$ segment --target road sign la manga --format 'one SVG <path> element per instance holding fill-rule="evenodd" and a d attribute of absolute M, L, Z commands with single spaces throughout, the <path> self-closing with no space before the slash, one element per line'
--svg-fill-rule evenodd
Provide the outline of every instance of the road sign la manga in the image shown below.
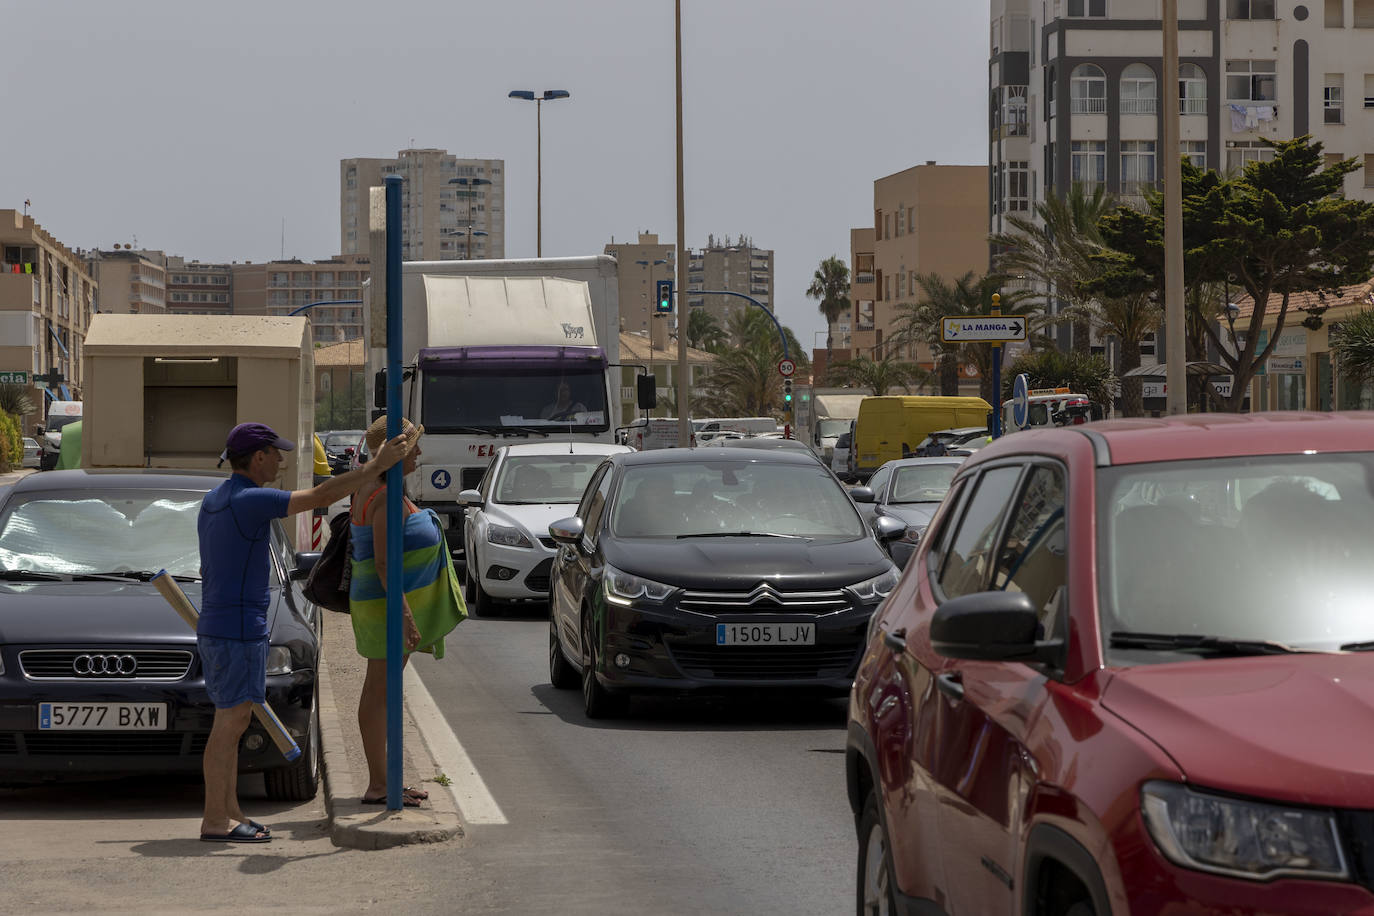
<path fill-rule="evenodd" d="M 942 324 L 942 341 L 947 342 L 1001 342 L 1022 341 L 1026 340 L 1026 321 L 1024 317 L 988 316 L 944 317 Z"/>

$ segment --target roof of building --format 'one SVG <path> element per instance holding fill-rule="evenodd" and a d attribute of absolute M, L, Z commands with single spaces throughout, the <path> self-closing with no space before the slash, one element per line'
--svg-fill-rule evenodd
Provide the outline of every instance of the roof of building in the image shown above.
<path fill-rule="evenodd" d="M 93 316 L 85 342 L 85 352 L 91 356 L 125 356 L 132 352 L 142 356 L 183 357 L 255 356 L 262 358 L 298 358 L 308 338 L 306 319 L 301 317 L 160 314 L 156 315 L 99 313 Z"/>
<path fill-rule="evenodd" d="M 366 348 L 361 337 L 315 348 L 314 363 L 317 368 L 328 368 L 339 367 L 362 368 L 366 362 Z"/>
<path fill-rule="evenodd" d="M 662 362 L 677 360 L 677 344 L 675 339 L 670 339 L 666 350 L 653 347 L 650 339 L 643 335 L 622 331 L 619 335 L 621 361 L 638 360 L 648 362 Z M 687 347 L 688 363 L 713 363 L 716 359 L 715 354 L 694 348 Z"/>
<path fill-rule="evenodd" d="M 1374 277 L 1364 283 L 1343 287 L 1334 293 L 1303 292 L 1291 294 L 1289 300 L 1289 313 L 1300 310 L 1355 305 L 1374 305 Z M 1240 309 L 1235 319 L 1249 318 L 1253 311 L 1254 303 L 1248 293 L 1231 300 Z M 1281 301 L 1281 294 L 1276 293 L 1271 295 L 1267 311 L 1266 318 L 1277 314 L 1277 309 Z"/>

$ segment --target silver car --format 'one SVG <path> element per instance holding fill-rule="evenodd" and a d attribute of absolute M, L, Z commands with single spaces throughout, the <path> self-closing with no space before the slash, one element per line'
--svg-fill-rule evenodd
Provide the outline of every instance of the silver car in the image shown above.
<path fill-rule="evenodd" d="M 42 448 L 38 441 L 31 437 L 23 437 L 23 450 L 22 467 L 35 469 L 39 468 L 41 459 Z"/>
<path fill-rule="evenodd" d="M 904 568 L 949 489 L 952 480 L 964 458 L 951 456 L 901 459 L 886 462 L 871 477 L 868 486 L 853 488 L 850 493 L 868 523 L 876 529 L 876 520 L 883 517 L 895 518 L 907 526 L 906 532 L 900 539 L 889 541 L 892 558 L 899 567 Z"/>

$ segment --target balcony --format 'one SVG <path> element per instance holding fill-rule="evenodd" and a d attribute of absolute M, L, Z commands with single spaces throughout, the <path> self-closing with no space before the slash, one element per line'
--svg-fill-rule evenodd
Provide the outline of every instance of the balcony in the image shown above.
<path fill-rule="evenodd" d="M 1122 98 L 1120 102 L 1122 115 L 1152 115 L 1156 113 L 1157 107 L 1156 98 Z"/>

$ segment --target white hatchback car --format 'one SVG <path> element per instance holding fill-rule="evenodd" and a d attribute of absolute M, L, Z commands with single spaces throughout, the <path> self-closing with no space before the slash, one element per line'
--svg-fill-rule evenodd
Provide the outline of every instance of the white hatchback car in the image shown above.
<path fill-rule="evenodd" d="M 467 597 L 470 613 L 477 617 L 493 615 L 495 601 L 546 601 L 549 593 L 550 574 L 556 546 L 548 531 L 549 524 L 572 514 L 597 466 L 609 455 L 635 451 L 624 445 L 544 441 L 499 447 L 477 490 L 462 490 L 457 500 L 468 509 L 465 536 Z"/>

